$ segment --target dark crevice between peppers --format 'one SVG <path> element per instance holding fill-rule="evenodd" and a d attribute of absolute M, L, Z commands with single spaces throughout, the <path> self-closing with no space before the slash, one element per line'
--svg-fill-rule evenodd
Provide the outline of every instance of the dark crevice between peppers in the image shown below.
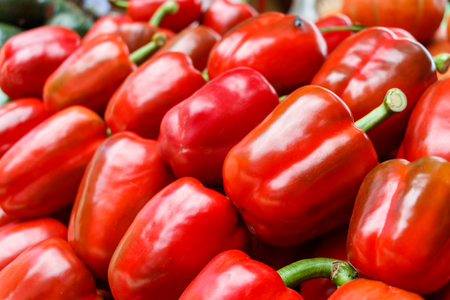
<path fill-rule="evenodd" d="M 315 258 L 313 259 L 307 259 L 298 261 L 280 269 L 277 271 L 283 280 L 287 287 L 293 288 L 304 282 L 314 279 L 323 278 L 328 278 L 338 287 L 339 287 L 346 283 L 355 279 L 359 278 L 358 272 L 347 262 L 339 260 L 327 258 Z"/>
<path fill-rule="evenodd" d="M 132 53 L 131 53 L 129 57 L 131 61 L 138 65 L 142 63 L 151 53 L 153 53 L 165 44 L 167 40 L 166 35 L 162 33 L 158 32 L 153 35 L 152 40 L 151 42 L 138 49 Z"/>

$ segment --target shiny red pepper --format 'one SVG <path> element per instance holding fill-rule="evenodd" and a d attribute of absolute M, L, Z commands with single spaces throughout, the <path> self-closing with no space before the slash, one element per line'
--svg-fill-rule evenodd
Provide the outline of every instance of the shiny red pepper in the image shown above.
<path fill-rule="evenodd" d="M 153 35 L 157 32 L 161 32 L 165 34 L 168 40 L 169 39 L 176 35 L 173 31 L 166 29 L 162 29 L 158 27 L 163 19 L 167 14 L 174 13 L 178 10 L 178 4 L 172 1 L 167 1 L 162 4 L 155 12 L 150 21 L 144 22 L 134 22 L 130 17 L 126 16 L 112 17 L 110 16 L 99 19 L 89 32 L 87 37 L 83 38 L 83 44 L 100 35 L 108 33 L 115 34 L 121 37 L 127 46 L 130 53 L 151 42 Z"/>
<path fill-rule="evenodd" d="M 386 283 L 403 289 L 421 294 L 427 294 L 437 290 L 450 280 L 450 271 L 447 266 L 450 262 L 450 203 L 447 198 L 450 193 L 450 163 L 441 158 L 428 156 L 417 160 L 411 163 L 405 160 L 396 159 L 384 162 L 371 171 L 363 181 L 353 210 L 347 242 L 347 251 L 350 262 L 359 270 L 371 278 L 379 279 Z"/>
<path fill-rule="evenodd" d="M 158 139 L 158 149 L 161 155 L 172 167 L 177 177 L 191 176 L 196 178 L 204 184 L 220 184 L 222 180 L 222 172 L 223 162 L 229 150 L 266 117 L 279 103 L 278 97 L 274 89 L 260 73 L 248 68 L 239 68 L 229 71 L 209 82 L 190 97 L 172 108 L 164 117 L 161 123 L 160 132 Z"/>
<path fill-rule="evenodd" d="M 153 57 L 156 57 L 168 52 L 181 52 L 186 54 L 192 59 L 194 66 L 197 70 L 202 71 L 206 68 L 208 58 L 211 50 L 217 41 L 219 41 L 221 37 L 213 30 L 206 26 L 198 25 L 200 26 L 186 28 L 169 41 L 155 53 Z"/>
<path fill-rule="evenodd" d="M 107 34 L 113 34 L 117 33 L 119 28 L 121 24 L 130 23 L 134 22 L 132 18 L 126 15 L 112 15 L 110 16 L 105 16 L 98 19 L 83 38 L 82 43 L 84 44 L 95 38 L 100 35 Z"/>
<path fill-rule="evenodd" d="M 193 22 L 199 19 L 201 14 L 201 0 L 175 0 L 179 5 L 179 11 L 173 15 L 167 16 L 161 23 L 161 27 L 170 29 L 176 32 L 179 32 Z M 148 21 L 152 16 L 159 6 L 163 4 L 166 0 L 128 0 L 127 13 L 136 21 Z"/>
<path fill-rule="evenodd" d="M 224 162 L 223 171 L 224 186 L 226 193 L 243 217 L 249 230 L 260 239 L 270 244 L 282 246 L 299 244 L 321 234 L 348 223 L 354 200 L 360 185 L 366 174 L 377 165 L 377 157 L 374 149 L 365 132 L 355 126 L 352 116 L 347 106 L 332 92 L 317 86 L 306 86 L 289 95 L 267 118 L 256 127 L 229 152 Z M 401 94 L 391 95 L 396 101 L 401 99 Z"/>
<path fill-rule="evenodd" d="M 235 250 L 230 250 L 217 255 L 202 271 L 189 286 L 178 300 L 233 300 L 237 299 L 244 300 L 261 300 L 266 299 L 289 300 L 303 300 L 302 296 L 295 291 L 287 287 L 275 270 L 264 264 L 251 259 L 248 255 L 241 251 Z"/>
<path fill-rule="evenodd" d="M 161 121 L 166 113 L 174 106 L 190 96 L 206 83 L 200 72 L 193 67 L 191 59 L 185 54 L 177 52 L 169 52 L 158 57 L 150 59 L 135 72 L 129 76 L 115 93 L 109 102 L 105 114 L 105 120 L 112 133 L 123 131 L 131 131 L 137 133 L 142 137 L 156 140 L 159 134 Z"/>
<path fill-rule="evenodd" d="M 347 104 L 356 120 L 358 120 L 379 105 L 379 101 L 387 90 L 394 87 L 402 90 L 408 98 L 408 106 L 406 110 L 388 120 L 371 132 L 369 136 L 379 156 L 382 157 L 399 147 L 404 135 L 409 117 L 417 101 L 426 89 L 437 80 L 435 64 L 431 56 L 422 45 L 409 39 L 399 38 L 389 29 L 377 27 L 365 30 L 347 39 L 332 53 L 310 83 L 324 87 L 334 92 Z"/>
<path fill-rule="evenodd" d="M 160 192 L 148 202 L 136 217 L 117 248 L 110 263 L 108 277 L 111 290 L 115 299 L 150 299 L 155 300 L 162 299 L 167 300 L 178 299 L 184 290 L 210 260 L 218 254 L 228 249 L 246 249 L 248 242 L 248 236 L 244 228 L 238 225 L 238 218 L 237 213 L 231 202 L 224 196 L 212 190 L 203 187 L 197 179 L 187 177 L 175 181 Z"/>
<path fill-rule="evenodd" d="M 157 150 L 156 141 L 144 139 L 131 132 L 123 132 L 114 135 L 107 139 L 97 150 L 86 171 L 79 189 L 72 213 L 69 229 L 69 242 L 77 255 L 87 266 L 95 277 L 106 281 L 109 263 L 116 247 L 140 210 L 157 192 L 176 179 L 169 165 L 163 161 Z"/>
<path fill-rule="evenodd" d="M 322 18 L 315 22 L 315 25 L 320 29 L 329 27 L 344 26 L 351 26 L 352 22 L 349 17 L 343 14 L 337 14 Z M 327 32 L 323 32 L 322 34 L 327 44 L 327 51 L 328 55 L 343 41 L 352 35 L 352 31 L 347 31 Z"/>
<path fill-rule="evenodd" d="M 47 215 L 60 209 L 73 202 L 85 169 L 97 148 L 106 137 L 106 127 L 102 119 L 92 111 L 84 107 L 74 106 L 60 112 L 45 120 L 18 141 L 0 160 L 0 205 L 7 214 L 21 218 L 33 218 Z"/>
<path fill-rule="evenodd" d="M 67 227 L 57 220 L 50 218 L 42 218 L 26 221 L 14 222 L 0 228 L 0 249 L 3 249 L 0 252 L 0 270 L 4 269 L 9 264 L 23 252 L 29 248 L 48 238 L 56 237 L 67 240 Z"/>
<path fill-rule="evenodd" d="M 100 300 L 97 297 L 95 283 L 94 279 L 82 262 L 78 259 L 68 243 L 60 238 L 50 238 L 41 242 L 24 252 L 16 259 L 0 272 L 0 299 L 20 300 L 29 299 L 75 300 Z"/>
<path fill-rule="evenodd" d="M 37 125 L 47 118 L 49 116 L 42 101 L 36 98 L 23 98 L 8 103 L 0 107 L 0 157 L 4 155 L 17 141 Z"/>
<path fill-rule="evenodd" d="M 252 6 L 245 2 L 238 3 L 227 0 L 214 0 L 210 5 L 203 15 L 202 20 L 202 24 L 211 28 L 221 35 L 223 35 L 235 26 L 244 21 L 250 18 L 258 15 L 258 13 Z"/>
<path fill-rule="evenodd" d="M 280 95 L 288 94 L 299 87 L 309 83 L 324 61 L 327 54 L 326 43 L 322 35 L 314 24 L 296 16 L 273 12 L 263 14 L 243 22 L 225 35 L 222 40 L 215 45 L 211 52 L 208 63 L 208 74 L 212 79 L 229 70 L 239 67 L 249 67 L 261 73 L 274 87 Z"/>
<path fill-rule="evenodd" d="M 29 97 L 42 97 L 44 84 L 47 79 L 61 64 L 68 57 L 80 46 L 81 41 L 79 35 L 73 30 L 59 26 L 43 26 L 16 35 L 9 39 L 0 49 L 0 87 L 10 98 L 15 99 Z"/>
<path fill-rule="evenodd" d="M 73 105 L 82 105 L 92 109 L 102 115 L 106 107 L 107 103 L 115 91 L 129 74 L 137 68 L 135 64 L 130 60 L 128 49 L 120 37 L 112 34 L 105 34 L 98 37 L 83 45 L 68 58 L 48 79 L 44 88 L 44 102 L 47 110 L 53 113 Z"/>
<path fill-rule="evenodd" d="M 355 279 L 343 285 L 332 294 L 327 300 L 362 300 L 360 299 L 369 300 L 424 300 L 421 296 L 386 284 L 382 282 L 365 279 Z"/>
<path fill-rule="evenodd" d="M 450 104 L 449 100 L 450 94 L 450 78 L 447 77 L 435 83 L 427 89 L 418 102 L 411 115 L 403 142 L 398 153 L 397 158 L 404 158 L 410 161 L 413 161 L 425 156 L 438 156 L 450 161 L 450 133 L 449 126 L 450 124 L 448 116 L 450 112 Z"/>

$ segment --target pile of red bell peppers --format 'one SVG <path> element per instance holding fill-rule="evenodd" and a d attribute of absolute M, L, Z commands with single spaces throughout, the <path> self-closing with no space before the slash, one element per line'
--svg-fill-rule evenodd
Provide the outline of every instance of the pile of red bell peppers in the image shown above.
<path fill-rule="evenodd" d="M 73 29 L 51 25 L 38 26 L 8 38 L 0 48 L 0 87 L 6 101 L 0 103 L 0 299 L 57 299 L 246 300 L 267 299 L 332 300 L 347 299 L 450 300 L 450 80 L 450 76 L 438 76 L 450 67 L 450 54 L 442 53 L 433 57 L 425 46 L 446 38 L 444 26 L 435 33 L 444 17 L 446 0 L 425 1 L 344 1 L 340 13 L 323 17 L 315 23 L 300 16 L 257 10 L 247 3 L 215 0 L 202 9 L 202 0 L 116 0 L 113 5 L 124 7 L 124 14 L 101 16 L 82 39 Z"/>

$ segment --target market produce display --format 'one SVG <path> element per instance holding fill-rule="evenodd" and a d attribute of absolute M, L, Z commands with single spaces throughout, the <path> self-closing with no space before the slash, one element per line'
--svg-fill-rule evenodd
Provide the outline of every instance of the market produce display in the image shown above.
<path fill-rule="evenodd" d="M 148 300 L 450 300 L 450 120 L 450 75 L 446 74 L 450 66 L 450 3 L 444 0 L 345 0 L 324 15 L 327 5 L 317 0 L 318 19 L 295 0 L 289 12 L 277 11 L 290 4 L 263 0 L 0 0 L 0 299 Z"/>

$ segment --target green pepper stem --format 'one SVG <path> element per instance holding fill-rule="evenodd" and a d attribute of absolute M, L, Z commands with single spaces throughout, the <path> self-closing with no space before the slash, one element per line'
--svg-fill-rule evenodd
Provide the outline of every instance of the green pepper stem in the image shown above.
<path fill-rule="evenodd" d="M 167 1 L 158 7 L 158 8 L 152 16 L 149 22 L 150 25 L 152 25 L 156 27 L 160 26 L 161 23 L 164 17 L 168 14 L 172 14 L 172 15 L 178 12 L 179 8 L 179 4 L 174 1 Z"/>
<path fill-rule="evenodd" d="M 306 281 L 319 278 L 328 278 L 338 287 L 346 283 L 359 277 L 357 271 L 347 262 L 339 260 L 327 258 L 316 258 L 312 259 L 306 259 L 295 262 L 277 271 L 283 280 L 287 287 L 291 287 L 292 288 Z"/>
<path fill-rule="evenodd" d="M 446 73 L 448 69 L 450 66 L 450 54 L 448 53 L 442 53 L 433 57 L 433 59 L 435 63 L 437 71 L 442 74 Z"/>
<path fill-rule="evenodd" d="M 280 97 L 279 98 L 279 102 L 282 102 L 287 96 L 288 95 L 284 95 Z"/>
<path fill-rule="evenodd" d="M 373 110 L 365 116 L 357 121 L 355 125 L 367 133 L 372 130 L 384 121 L 396 113 L 402 112 L 406 108 L 407 104 L 407 99 L 405 94 L 401 90 L 394 88 L 388 91 L 381 105 Z"/>
<path fill-rule="evenodd" d="M 128 1 L 118 0 L 109 0 L 109 2 L 110 2 L 115 6 L 119 7 L 120 8 L 127 8 L 129 5 Z"/>
<path fill-rule="evenodd" d="M 359 25 L 351 25 L 349 26 L 336 26 L 319 28 L 319 31 L 322 33 L 330 32 L 343 31 L 347 31 L 358 32 L 360 31 L 368 28 L 367 26 Z"/>
<path fill-rule="evenodd" d="M 148 58 L 148 56 L 164 45 L 166 43 L 167 39 L 165 34 L 158 32 L 153 35 L 152 40 L 151 42 L 134 51 L 134 52 L 129 55 L 130 60 L 134 62 L 134 63 L 138 65 L 140 64 Z"/>
<path fill-rule="evenodd" d="M 209 74 L 208 75 L 208 70 L 205 68 L 202 72 L 202 76 L 207 83 L 210 81 Z"/>

